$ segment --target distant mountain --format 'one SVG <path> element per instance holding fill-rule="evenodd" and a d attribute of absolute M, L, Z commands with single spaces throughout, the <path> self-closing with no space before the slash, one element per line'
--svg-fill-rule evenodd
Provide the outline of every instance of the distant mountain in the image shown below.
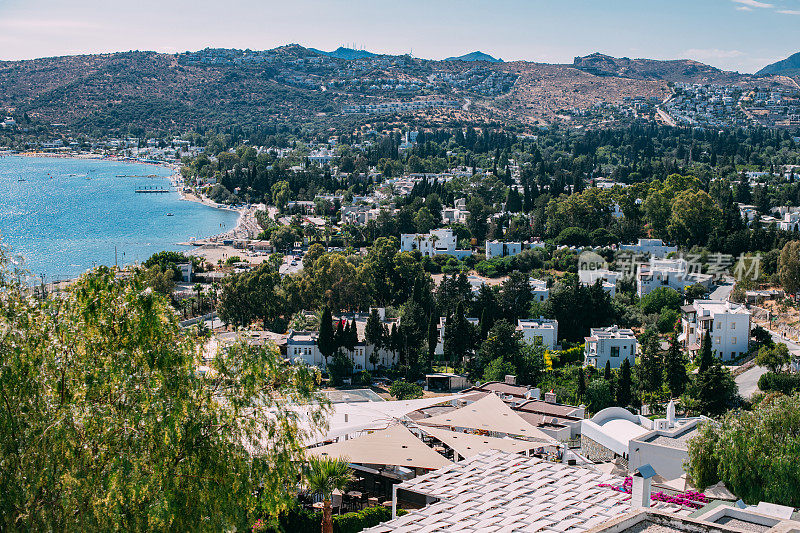
<path fill-rule="evenodd" d="M 500 63 L 504 60 L 495 58 L 492 56 L 479 51 L 475 51 L 461 56 L 453 57 L 446 58 L 445 61 L 482 61 L 494 63 Z"/>
<path fill-rule="evenodd" d="M 574 58 L 573 67 L 598 76 L 617 77 L 641 80 L 658 80 L 691 83 L 707 82 L 724 83 L 737 83 L 745 77 L 738 73 L 724 71 L 697 61 L 687 59 L 665 60 L 618 58 L 599 53 L 595 53 L 587 56 Z"/>
<path fill-rule="evenodd" d="M 765 67 L 758 71 L 755 75 L 759 77 L 773 75 L 784 75 L 791 76 L 800 75 L 800 51 L 799 53 L 794 54 L 786 59 L 776 62 Z"/>
<path fill-rule="evenodd" d="M 312 48 L 308 49 L 319 54 L 334 58 L 348 60 L 362 59 L 376 56 L 377 54 L 364 50 L 358 50 L 344 47 L 340 47 L 335 50 L 336 51 L 328 52 Z"/>

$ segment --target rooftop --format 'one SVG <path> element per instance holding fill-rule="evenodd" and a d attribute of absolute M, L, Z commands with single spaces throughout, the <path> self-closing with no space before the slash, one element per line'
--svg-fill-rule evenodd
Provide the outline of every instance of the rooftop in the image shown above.
<path fill-rule="evenodd" d="M 583 532 L 631 511 L 630 496 L 599 484 L 621 484 L 623 480 L 590 468 L 574 467 L 500 451 L 488 451 L 398 485 L 398 498 L 402 499 L 404 491 L 439 498 L 438 502 L 367 530 L 371 533 L 452 531 L 490 533 L 521 531 L 541 531 L 545 533 Z M 688 511 L 669 504 L 657 503 L 658 508 L 688 515 Z"/>

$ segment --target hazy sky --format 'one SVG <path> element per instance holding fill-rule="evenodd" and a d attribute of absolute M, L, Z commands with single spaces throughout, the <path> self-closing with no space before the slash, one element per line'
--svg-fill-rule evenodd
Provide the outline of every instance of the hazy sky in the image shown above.
<path fill-rule="evenodd" d="M 725 69 L 751 72 L 800 50 L 800 0 L 401 0 L 389 2 L 381 0 L 212 0 L 0 0 L 0 59 L 20 59 L 59 55 L 132 50 L 183 51 L 214 47 L 265 49 L 289 43 L 329 50 L 350 43 L 381 53 L 407 53 L 413 49 L 414 56 L 438 59 L 477 50 L 508 60 L 519 59 L 550 62 L 571 62 L 573 57 L 598 51 L 612 55 L 663 59 L 692 58 Z"/>

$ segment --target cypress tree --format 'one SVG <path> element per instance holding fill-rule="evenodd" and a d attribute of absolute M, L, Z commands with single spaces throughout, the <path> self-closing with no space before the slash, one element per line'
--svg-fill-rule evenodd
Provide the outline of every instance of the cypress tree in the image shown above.
<path fill-rule="evenodd" d="M 604 371 L 604 378 L 605 380 L 610 382 L 611 380 L 611 371 L 610 360 L 607 360 L 606 363 Z"/>
<path fill-rule="evenodd" d="M 428 357 L 427 366 L 430 367 L 435 359 L 435 352 L 439 337 L 438 334 L 438 327 L 435 314 L 431 314 L 428 327 L 427 341 L 428 349 Z"/>
<path fill-rule="evenodd" d="M 713 357 L 711 343 L 711 336 L 709 331 L 703 337 L 701 348 L 700 360 L 699 367 L 699 372 L 703 372 L 709 368 L 713 363 Z"/>
<path fill-rule="evenodd" d="M 585 396 L 586 388 L 586 384 L 584 370 L 581 366 L 578 372 L 578 386 L 577 390 L 578 400 L 582 400 Z"/>
<path fill-rule="evenodd" d="M 331 312 L 329 307 L 326 304 L 323 309 L 320 325 L 318 339 L 318 347 L 321 353 L 325 357 L 327 365 L 327 359 L 333 354 L 336 349 L 336 345 L 333 328 Z"/>
<path fill-rule="evenodd" d="M 689 380 L 686 370 L 686 360 L 677 338 L 677 333 L 673 333 L 670 342 L 669 348 L 664 358 L 664 379 L 673 397 L 678 397 L 683 393 Z"/>
<path fill-rule="evenodd" d="M 620 373 L 620 377 L 617 389 L 617 405 L 623 407 L 627 407 L 630 403 L 632 399 L 632 390 L 631 367 L 629 359 L 625 358 L 621 364 Z"/>

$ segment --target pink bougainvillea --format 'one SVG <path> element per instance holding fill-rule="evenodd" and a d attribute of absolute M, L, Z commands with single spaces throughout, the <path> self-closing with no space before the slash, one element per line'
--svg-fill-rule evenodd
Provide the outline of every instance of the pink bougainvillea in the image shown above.
<path fill-rule="evenodd" d="M 680 505 L 696 509 L 702 507 L 710 501 L 705 494 L 694 491 L 687 491 L 672 495 L 659 492 L 651 494 L 651 500 L 658 501 Z M 631 476 L 626 477 L 621 486 L 616 486 L 608 484 L 600 484 L 599 487 L 606 487 L 622 493 L 631 494 L 633 481 Z"/>

